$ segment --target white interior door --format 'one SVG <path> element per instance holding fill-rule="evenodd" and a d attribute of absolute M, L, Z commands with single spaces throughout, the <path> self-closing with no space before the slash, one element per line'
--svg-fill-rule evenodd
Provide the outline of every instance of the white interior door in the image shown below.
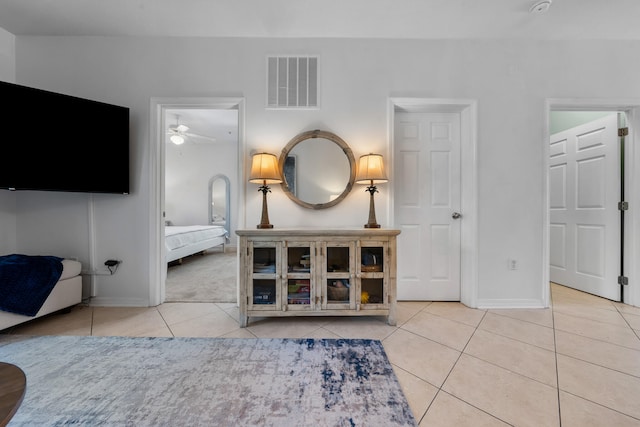
<path fill-rule="evenodd" d="M 617 205 L 620 198 L 621 175 L 618 136 L 617 112 L 608 116 L 550 136 L 549 204 L 550 211 L 550 281 L 613 300 L 620 300 L 620 287 L 617 282 L 620 263 L 620 216 Z"/>
<path fill-rule="evenodd" d="M 464 214 L 460 212 L 461 200 L 461 151 L 460 113 L 407 113 L 397 112 L 395 116 L 394 155 L 394 214 L 396 226 L 401 232 L 398 241 L 398 271 L 397 284 L 399 300 L 423 300 L 460 301 L 460 253 L 461 243 L 460 224 Z"/>

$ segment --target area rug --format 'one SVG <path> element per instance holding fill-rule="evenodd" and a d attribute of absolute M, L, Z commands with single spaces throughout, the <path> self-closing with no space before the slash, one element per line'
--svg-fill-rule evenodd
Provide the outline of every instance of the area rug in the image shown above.
<path fill-rule="evenodd" d="M 165 284 L 165 302 L 199 302 L 232 303 L 237 302 L 237 254 L 235 250 L 223 253 L 215 249 L 211 251 L 183 258 L 181 264 L 168 266 Z"/>
<path fill-rule="evenodd" d="M 416 423 L 380 341 L 361 339 L 280 339 L 160 338 L 44 336 L 36 337 L 6 335 L 0 338 L 0 360 L 18 365 L 25 372 L 27 380 L 26 395 L 10 426 L 229 426 L 412 426 Z"/>

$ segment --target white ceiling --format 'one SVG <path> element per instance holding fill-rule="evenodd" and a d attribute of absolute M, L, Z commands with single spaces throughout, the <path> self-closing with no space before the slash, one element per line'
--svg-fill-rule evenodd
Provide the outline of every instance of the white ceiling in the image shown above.
<path fill-rule="evenodd" d="M 189 142 L 193 142 L 198 144 L 205 143 L 226 144 L 224 143 L 236 144 L 238 140 L 238 111 L 231 109 L 212 109 L 190 108 L 188 109 L 169 109 L 165 110 L 165 120 L 167 127 L 174 126 L 178 123 L 189 127 L 188 133 L 199 135 L 210 138 L 215 138 L 215 142 L 202 138 L 188 139 Z"/>
<path fill-rule="evenodd" d="M 640 39 L 640 0 L 553 0 L 549 11 L 544 14 L 529 13 L 530 9 L 538 0 L 109 0 L 1 0 L 0 5 L 0 27 L 16 35 L 179 36 L 228 37 L 331 37 L 449 39 L 491 38 L 542 39 L 594 39 L 617 40 Z"/>

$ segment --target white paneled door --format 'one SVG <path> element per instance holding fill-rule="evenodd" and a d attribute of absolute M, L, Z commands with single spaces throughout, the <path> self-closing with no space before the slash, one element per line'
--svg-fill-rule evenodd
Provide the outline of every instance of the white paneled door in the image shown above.
<path fill-rule="evenodd" d="M 621 246 L 620 241 L 620 214 L 617 207 L 620 197 L 621 179 L 617 113 L 612 114 L 597 120 L 550 136 L 549 202 L 550 211 L 550 281 L 613 300 L 620 300 L 620 287 L 617 282 L 620 269 Z"/>
<path fill-rule="evenodd" d="M 398 275 L 397 280 L 398 300 L 460 301 L 460 278 L 461 223 L 464 219 L 464 213 L 460 212 L 461 200 L 461 131 L 460 113 L 413 113 L 397 112 L 395 116 L 394 155 L 394 222 L 401 232 L 398 238 Z"/>

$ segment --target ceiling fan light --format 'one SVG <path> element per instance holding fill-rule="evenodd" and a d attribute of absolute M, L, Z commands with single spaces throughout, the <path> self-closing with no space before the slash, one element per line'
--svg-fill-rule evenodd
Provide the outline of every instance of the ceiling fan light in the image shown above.
<path fill-rule="evenodd" d="M 185 142 L 184 137 L 183 137 L 180 135 L 172 135 L 170 138 L 171 142 L 172 142 L 177 145 L 180 145 L 184 143 Z"/>
<path fill-rule="evenodd" d="M 189 127 L 185 125 L 181 124 L 177 126 L 176 129 L 179 132 L 185 132 L 189 130 Z"/>

